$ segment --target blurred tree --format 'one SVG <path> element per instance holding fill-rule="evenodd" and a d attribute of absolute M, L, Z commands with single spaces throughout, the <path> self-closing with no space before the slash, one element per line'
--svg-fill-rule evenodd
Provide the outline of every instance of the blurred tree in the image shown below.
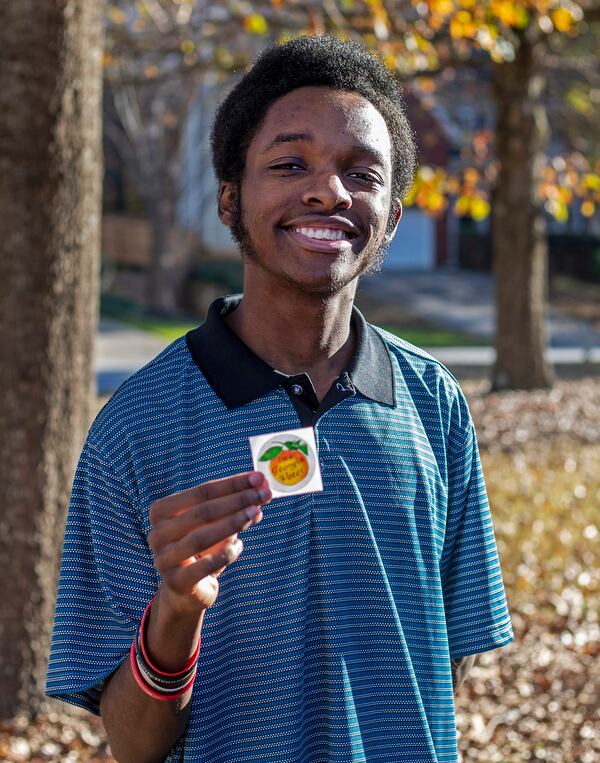
<path fill-rule="evenodd" d="M 0 3 L 0 371 L 0 487 L 3 503 L 0 519 L 0 577 L 2 584 L 0 626 L 0 718 L 10 718 L 18 712 L 35 713 L 42 700 L 60 550 L 74 463 L 89 422 L 92 400 L 92 352 L 96 325 L 101 177 L 100 125 L 102 2 L 98 0 L 56 0 L 40 4 L 30 0 Z"/>

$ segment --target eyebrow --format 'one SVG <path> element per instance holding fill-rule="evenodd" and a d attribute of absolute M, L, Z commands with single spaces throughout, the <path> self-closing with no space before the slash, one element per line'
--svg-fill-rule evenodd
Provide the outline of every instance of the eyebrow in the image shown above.
<path fill-rule="evenodd" d="M 265 149 L 263 153 L 267 152 L 280 143 L 299 142 L 314 142 L 314 136 L 310 133 L 282 133 L 277 135 Z"/>
<path fill-rule="evenodd" d="M 279 144 L 294 142 L 314 142 L 314 137 L 312 133 L 279 133 L 261 153 L 266 153 Z M 361 144 L 356 144 L 351 147 L 353 151 L 367 155 L 373 159 L 382 166 L 385 167 L 386 161 L 382 153 L 372 147 Z"/>

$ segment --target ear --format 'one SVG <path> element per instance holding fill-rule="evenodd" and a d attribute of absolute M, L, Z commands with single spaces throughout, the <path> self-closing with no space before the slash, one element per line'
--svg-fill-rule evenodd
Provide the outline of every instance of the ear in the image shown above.
<path fill-rule="evenodd" d="M 219 188 L 218 199 L 218 214 L 219 218 L 223 224 L 229 227 L 233 227 L 237 223 L 239 204 L 239 189 L 237 184 L 227 181 L 221 181 Z"/>
<path fill-rule="evenodd" d="M 395 199 L 393 203 L 394 213 L 392 218 L 393 226 L 391 230 L 387 231 L 385 237 L 386 243 L 389 243 L 395 235 L 398 224 L 402 216 L 403 208 L 400 199 Z"/>

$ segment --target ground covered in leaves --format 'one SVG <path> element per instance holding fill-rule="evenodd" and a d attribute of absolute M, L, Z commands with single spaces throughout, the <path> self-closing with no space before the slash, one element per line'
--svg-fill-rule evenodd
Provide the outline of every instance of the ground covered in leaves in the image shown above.
<path fill-rule="evenodd" d="M 464 763 L 520 763 L 524 761 L 548 761 L 552 763 L 600 763 L 600 512 L 600 378 L 558 383 L 553 391 L 486 393 L 486 383 L 463 383 L 476 424 L 508 597 L 517 638 L 510 646 L 481 655 L 456 699 L 459 743 Z M 99 720 L 81 711 L 53 702 L 46 714 L 31 722 L 24 718 L 0 726 L 0 760 L 9 763 L 20 761 L 112 761 Z"/>

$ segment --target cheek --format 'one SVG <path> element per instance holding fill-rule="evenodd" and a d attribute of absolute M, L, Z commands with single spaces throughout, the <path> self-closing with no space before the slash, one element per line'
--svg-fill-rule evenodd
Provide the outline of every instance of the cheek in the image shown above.
<path fill-rule="evenodd" d="M 253 188 L 250 181 L 244 181 L 242 188 L 243 210 L 243 221 L 245 225 L 252 233 L 253 237 L 260 238 L 270 234 L 281 213 L 281 203 L 277 204 L 269 201 L 269 199 L 277 199 L 277 195 L 263 183 L 258 191 L 257 186 Z"/>
<path fill-rule="evenodd" d="M 379 198 L 370 200 L 368 212 L 368 222 L 370 229 L 370 233 L 371 237 L 378 238 L 383 236 L 387 229 L 388 220 L 390 212 L 390 200 L 384 196 Z"/>

